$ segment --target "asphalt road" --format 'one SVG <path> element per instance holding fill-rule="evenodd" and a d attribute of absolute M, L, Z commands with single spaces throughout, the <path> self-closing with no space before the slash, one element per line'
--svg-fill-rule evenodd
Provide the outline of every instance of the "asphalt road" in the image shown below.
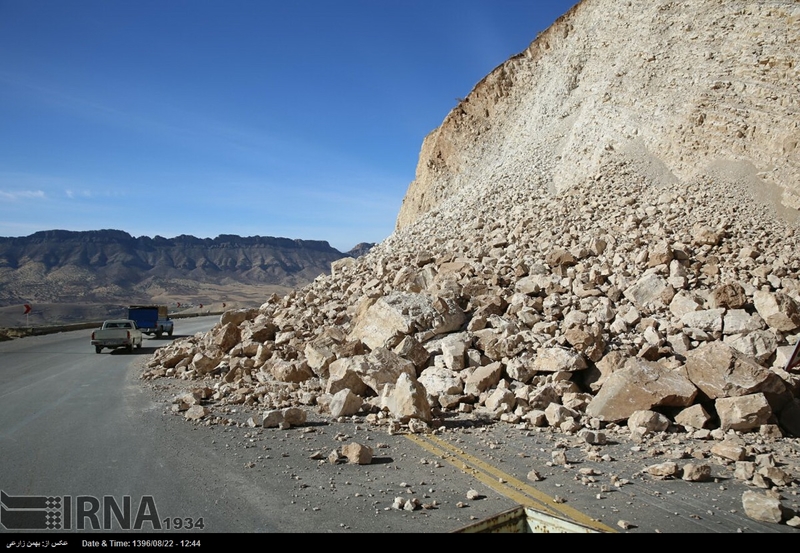
<path fill-rule="evenodd" d="M 193 532 L 430 532 L 451 530 L 514 505 L 513 501 L 503 497 L 482 500 L 479 507 L 463 507 L 458 515 L 430 516 L 437 511 L 402 512 L 389 509 L 395 497 L 438 494 L 439 501 L 464 502 L 471 478 L 451 468 L 455 480 L 447 483 L 453 490 L 435 489 L 431 469 L 405 450 L 419 450 L 402 436 L 391 436 L 352 424 L 330 425 L 320 422 L 290 432 L 193 424 L 169 413 L 169 394 L 142 384 L 138 377 L 147 358 L 170 340 L 146 338 L 142 350 L 95 353 L 86 330 L 0 342 L 0 490 L 13 499 L 28 496 L 57 497 L 71 504 L 69 526 L 61 531 L 81 531 L 135 529 L 138 511 L 142 510 L 140 529 L 144 532 L 176 530 L 176 523 Z M 336 465 L 310 458 L 318 450 L 326 455 L 349 439 L 361 441 L 376 448 L 376 459 L 372 466 Z M 211 328 L 219 317 L 181 320 L 173 339 Z M 130 519 L 122 524 L 112 507 L 124 508 L 125 497 L 131 498 Z M 10 532 L 8 514 L 0 523 L 1 532 Z"/>
<path fill-rule="evenodd" d="M 312 413 L 308 426 L 283 430 L 192 423 L 168 412 L 176 381 L 161 380 L 145 385 L 138 377 L 151 354 L 170 340 L 146 338 L 142 350 L 96 354 L 89 343 L 89 330 L 0 342 L 0 489 L 6 496 L 0 532 L 13 532 L 15 498 L 34 496 L 61 498 L 61 532 L 136 530 L 154 533 L 189 529 L 195 536 L 205 533 L 308 532 L 413 533 L 451 532 L 523 503 L 599 530 L 641 533 L 754 533 L 796 532 L 789 526 L 756 522 L 744 515 L 740 499 L 747 486 L 721 473 L 711 482 L 658 481 L 641 475 L 641 456 L 631 455 L 630 444 L 610 444 L 601 451 L 614 461 L 591 460 L 576 442 L 503 424 L 480 426 L 452 420 L 444 432 L 426 436 L 393 435 L 357 419 L 334 423 Z M 354 441 L 373 447 L 375 456 L 371 465 L 330 464 L 324 459 L 332 450 Z M 180 320 L 173 339 L 211 328 L 217 317 Z M 427 507 L 405 512 L 391 508 L 396 497 L 415 498 Z M 567 466 L 552 465 L 552 451 L 563 448 L 570 462 Z M 217 414 L 243 421 L 247 414 L 232 409 Z M 544 479 L 534 483 L 525 477 L 535 467 Z M 124 517 L 126 496 L 130 502 L 130 518 Z M 468 498 L 470 489 L 479 492 L 479 498 Z M 621 479 L 627 483 L 617 488 L 611 482 Z M 627 521 L 627 530 L 617 523 Z"/>

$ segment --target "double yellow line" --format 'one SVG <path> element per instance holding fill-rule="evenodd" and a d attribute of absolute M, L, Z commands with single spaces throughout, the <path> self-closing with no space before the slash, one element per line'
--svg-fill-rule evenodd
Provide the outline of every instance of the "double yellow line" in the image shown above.
<path fill-rule="evenodd" d="M 602 532 L 616 532 L 615 530 L 595 520 L 578 510 L 566 505 L 543 493 L 526 483 L 502 471 L 496 467 L 482 460 L 475 457 L 432 434 L 424 435 L 406 434 L 409 440 L 425 450 L 449 463 L 466 474 L 472 476 L 491 489 L 524 506 L 534 508 L 552 515 L 569 519 L 575 522 Z"/>

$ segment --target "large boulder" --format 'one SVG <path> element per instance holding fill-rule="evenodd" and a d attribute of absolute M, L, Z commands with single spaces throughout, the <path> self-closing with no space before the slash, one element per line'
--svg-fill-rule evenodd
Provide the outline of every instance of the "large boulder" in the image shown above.
<path fill-rule="evenodd" d="M 433 298 L 424 294 L 401 292 L 395 292 L 377 300 L 364 312 L 359 315 L 350 334 L 351 339 L 359 339 L 371 349 L 382 347 L 395 347 L 404 336 L 426 331 L 436 334 L 443 334 L 459 330 L 466 320 L 466 316 L 463 311 L 453 300 L 442 298 Z"/>
<path fill-rule="evenodd" d="M 502 376 L 503 372 L 503 365 L 499 362 L 493 362 L 488 365 L 482 366 L 475 369 L 466 379 L 464 387 L 464 392 L 468 394 L 478 395 L 482 392 L 488 390 L 497 384 Z"/>
<path fill-rule="evenodd" d="M 381 407 L 387 409 L 395 419 L 405 423 L 412 419 L 419 419 L 429 424 L 432 420 L 431 408 L 427 398 L 427 393 L 424 387 L 412 376 L 406 373 L 402 373 L 396 383 L 384 386 L 380 401 Z"/>
<path fill-rule="evenodd" d="M 224 326 L 231 323 L 234 326 L 238 326 L 243 322 L 247 320 L 253 321 L 258 314 L 258 309 L 249 308 L 224 311 L 220 318 L 220 326 Z"/>
<path fill-rule="evenodd" d="M 364 384 L 377 395 L 381 394 L 383 387 L 387 384 L 394 384 L 403 373 L 407 374 L 412 377 L 416 377 L 416 368 L 412 362 L 401 357 L 392 351 L 382 348 L 376 348 L 365 357 L 366 365 L 359 365 L 358 369 L 360 377 Z"/>
<path fill-rule="evenodd" d="M 688 377 L 695 386 L 711 399 L 723 397 L 740 396 L 758 392 L 766 384 L 770 377 L 769 370 L 727 344 L 720 342 L 709 342 L 696 349 L 690 351 L 687 355 L 685 368 Z"/>
<path fill-rule="evenodd" d="M 363 401 L 361 397 L 353 393 L 348 389 L 343 389 L 333 395 L 328 407 L 332 417 L 348 416 L 356 414 L 361 408 Z"/>
<path fill-rule="evenodd" d="M 418 380 L 426 389 L 431 396 L 450 395 L 454 395 L 463 393 L 464 383 L 455 372 L 445 367 L 430 367 L 423 370 Z"/>
<path fill-rule="evenodd" d="M 233 347 L 239 343 L 240 339 L 240 331 L 238 326 L 232 322 L 230 322 L 214 328 L 211 332 L 211 338 L 212 344 L 224 352 L 230 351 Z"/>
<path fill-rule="evenodd" d="M 361 396 L 365 395 L 368 389 L 360 376 L 369 370 L 369 365 L 364 355 L 349 357 L 336 360 L 329 366 L 329 376 L 326 386 L 326 393 L 333 394 L 345 389 L 349 389 L 355 394 Z"/>
<path fill-rule="evenodd" d="M 606 421 L 624 421 L 636 411 L 649 410 L 655 407 L 685 407 L 692 404 L 698 392 L 697 388 L 685 377 L 680 372 L 666 368 L 656 363 L 637 358 L 629 358 L 623 367 L 609 375 L 599 392 L 586 408 L 586 415 Z"/>
<path fill-rule="evenodd" d="M 735 397 L 725 397 L 717 399 L 715 403 L 715 408 L 719 417 L 722 430 L 731 430 L 746 431 L 756 429 L 767 423 L 772 415 L 772 410 L 764 394 L 760 393 Z"/>
<path fill-rule="evenodd" d="M 305 362 L 291 361 L 286 361 L 277 359 L 268 361 L 267 366 L 274 379 L 280 382 L 293 383 L 300 383 L 314 377 L 314 374 Z"/>

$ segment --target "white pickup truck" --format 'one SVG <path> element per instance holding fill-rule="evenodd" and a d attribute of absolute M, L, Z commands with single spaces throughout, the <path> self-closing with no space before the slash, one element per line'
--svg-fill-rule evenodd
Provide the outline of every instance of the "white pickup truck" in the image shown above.
<path fill-rule="evenodd" d="M 101 328 L 92 332 L 91 339 L 91 343 L 95 348 L 96 353 L 101 353 L 104 348 L 114 349 L 121 348 L 126 348 L 128 352 L 132 352 L 134 347 L 141 348 L 143 337 L 142 333 L 137 327 L 135 321 L 126 319 L 117 319 L 115 320 L 108 320 L 103 323 Z"/>

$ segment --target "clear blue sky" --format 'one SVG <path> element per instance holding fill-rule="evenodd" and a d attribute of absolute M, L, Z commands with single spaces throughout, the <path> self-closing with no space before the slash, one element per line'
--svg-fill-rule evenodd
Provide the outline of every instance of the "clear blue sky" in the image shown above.
<path fill-rule="evenodd" d="M 40 230 L 121 229 L 135 236 L 158 236 L 239 234 L 322 240 L 345 252 L 359 242 L 380 242 L 392 232 L 402 198 L 413 177 L 422 140 L 488 72 L 521 50 L 578 0 L 83 0 L 0 0 L 0 236 L 25 236 Z"/>

